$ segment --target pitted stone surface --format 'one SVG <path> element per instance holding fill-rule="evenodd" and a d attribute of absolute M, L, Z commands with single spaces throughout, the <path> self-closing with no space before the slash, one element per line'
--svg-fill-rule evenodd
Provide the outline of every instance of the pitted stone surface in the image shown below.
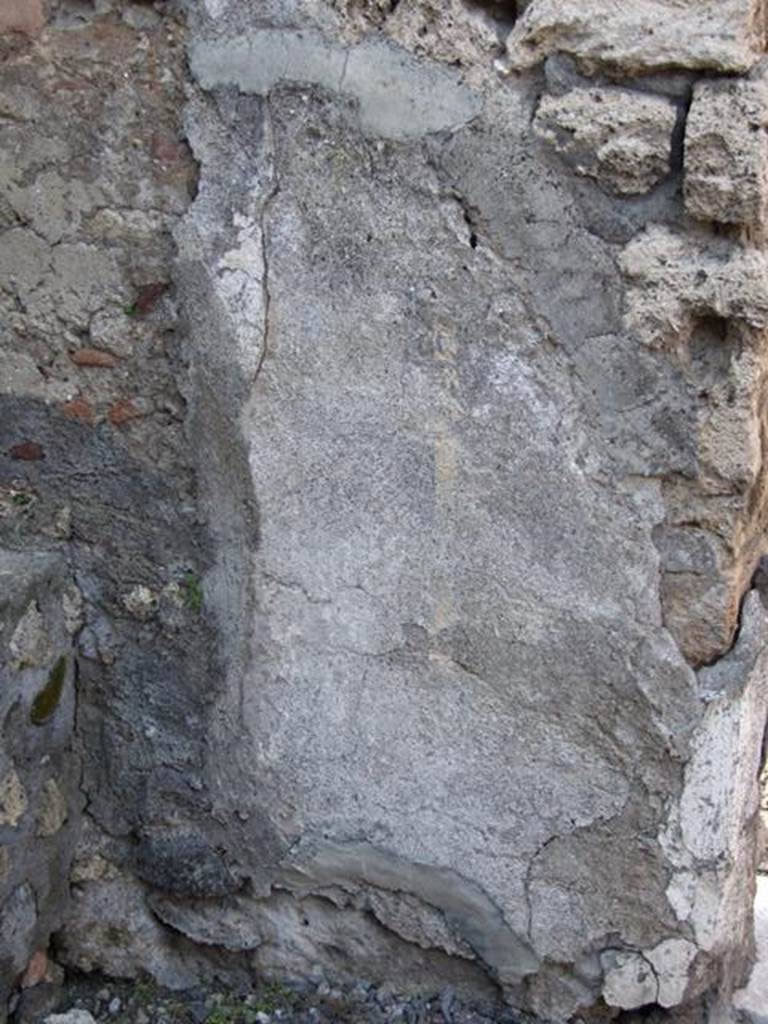
<path fill-rule="evenodd" d="M 600 955 L 605 974 L 603 993 L 606 1002 L 609 1006 L 625 1009 L 633 1009 L 658 1002 L 659 987 L 657 979 L 651 964 L 642 954 L 633 952 L 609 951 Z"/>
<path fill-rule="evenodd" d="M 674 233 L 659 225 L 653 225 L 629 244 L 622 254 L 622 267 L 633 286 L 630 292 L 627 326 L 635 332 L 642 343 L 652 346 L 684 343 L 689 337 L 698 318 L 709 316 L 740 321 L 746 326 L 762 330 L 768 326 L 768 297 L 763 284 L 768 266 L 768 256 L 761 250 L 746 250 L 718 240 L 692 238 Z"/>
<path fill-rule="evenodd" d="M 544 96 L 537 109 L 534 124 L 536 132 L 559 152 L 578 173 L 595 179 L 610 190 L 623 195 L 647 192 L 669 173 L 672 136 L 676 121 L 676 108 L 670 100 L 617 89 L 578 88 L 559 96 Z"/>
<path fill-rule="evenodd" d="M 37 825 L 37 836 L 42 837 L 49 837 L 57 834 L 66 822 L 68 814 L 67 801 L 55 779 L 48 779 L 43 787 Z"/>
<path fill-rule="evenodd" d="M 7 32 L 18 32 L 32 35 L 40 31 L 45 22 L 44 7 L 44 0 L 5 0 L 0 13 L 0 33 Z"/>
<path fill-rule="evenodd" d="M 695 217 L 707 221 L 763 227 L 768 199 L 768 87 L 765 67 L 748 79 L 709 81 L 697 83 L 686 123 L 685 148 L 685 187 L 686 207 Z"/>
<path fill-rule="evenodd" d="M 27 796 L 19 776 L 15 771 L 11 771 L 4 778 L 0 779 L 0 825 L 10 826 L 15 828 L 26 811 L 28 806 Z"/>
<path fill-rule="evenodd" d="M 9 643 L 9 648 L 12 658 L 11 666 L 18 670 L 25 668 L 39 668 L 43 666 L 50 660 L 52 652 L 45 622 L 35 601 L 31 601 L 18 622 Z"/>
<path fill-rule="evenodd" d="M 745 72 L 760 58 L 765 28 L 764 14 L 759 0 L 642 0 L 636 3 L 618 3 L 613 0 L 530 0 L 507 40 L 508 62 L 512 68 L 529 68 L 551 53 L 562 52 L 573 54 L 587 70 L 607 67 L 624 75 L 657 69 L 685 68 L 724 72 Z"/>

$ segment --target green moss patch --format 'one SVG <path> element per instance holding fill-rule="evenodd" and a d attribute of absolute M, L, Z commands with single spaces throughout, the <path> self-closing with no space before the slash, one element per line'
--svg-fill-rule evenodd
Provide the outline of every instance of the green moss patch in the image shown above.
<path fill-rule="evenodd" d="M 67 660 L 65 655 L 60 655 L 50 672 L 46 684 L 38 693 L 33 701 L 30 713 L 30 721 L 36 725 L 41 725 L 48 721 L 56 711 L 62 695 L 67 672 Z"/>
<path fill-rule="evenodd" d="M 201 578 L 190 571 L 180 584 L 180 588 L 182 601 L 185 608 L 196 613 L 201 613 L 204 603 L 204 592 Z"/>

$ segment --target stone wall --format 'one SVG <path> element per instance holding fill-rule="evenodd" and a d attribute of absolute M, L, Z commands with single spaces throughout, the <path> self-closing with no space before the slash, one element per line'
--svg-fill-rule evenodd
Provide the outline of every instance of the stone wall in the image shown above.
<path fill-rule="evenodd" d="M 74 747 L 74 666 L 72 637 L 80 625 L 81 605 L 79 592 L 67 578 L 64 562 L 52 555 L 19 554 L 4 550 L 0 552 L 0 652 L 0 953 L 0 1003 L 3 1013 L 14 982 L 22 974 L 34 952 L 47 949 L 50 933 L 61 925 L 67 899 L 69 874 L 78 833 L 83 800 L 79 790 L 80 766 Z M 23 491 L 10 495 L 13 502 Z"/>
<path fill-rule="evenodd" d="M 765 10 L 756 0 L 532 0 L 517 3 L 333 0 L 127 4 L 66 0 L 17 25 L 5 38 L 2 284 L 6 323 L 0 483 L 8 491 L 2 541 L 16 552 L 49 552 L 66 561 L 82 595 L 76 731 L 86 809 L 57 956 L 68 966 L 184 986 L 204 977 L 361 977 L 503 1001 L 550 1020 L 599 1020 L 633 1011 L 723 1016 L 750 963 L 759 775 L 766 718 L 766 619 L 755 571 L 765 550 L 766 162 Z"/>
<path fill-rule="evenodd" d="M 93 848 L 94 835 L 117 846 L 111 860 L 132 856 L 141 823 L 167 819 L 178 802 L 196 813 L 216 642 L 202 609 L 201 577 L 208 558 L 208 542 L 197 511 L 192 457 L 185 433 L 185 360 L 172 293 L 173 229 L 195 189 L 196 169 L 180 126 L 184 81 L 183 25 L 147 4 L 39 3 L 22 4 L 1 5 L 0 187 L 0 541 L 18 576 L 19 604 L 2 620 L 9 637 L 31 601 L 45 618 L 40 628 L 51 635 L 39 664 L 1 685 L 3 744 L 0 779 L 20 777 L 29 810 L 14 830 L 4 825 L 0 843 L 15 838 L 25 849 L 9 847 L 15 866 L 0 894 L 14 893 L 1 909 L 0 972 L 3 999 L 32 954 L 48 947 L 48 934 L 74 913 L 65 903 L 78 809 L 85 804 L 84 822 L 72 869 L 76 883 L 116 872 Z M 42 604 L 49 585 L 82 605 L 73 652 L 67 655 L 62 707 L 44 728 L 29 724 L 30 704 L 63 650 L 58 613 Z M 60 839 L 35 837 L 35 821 L 57 783 L 66 797 L 68 824 Z M 98 924 L 116 942 L 126 929 L 120 908 L 114 899 Z M 131 891 L 140 910 L 145 900 L 136 881 Z M 28 779 L 17 765 L 20 757 L 30 760 Z M 41 921 L 33 922 L 36 898 Z"/>

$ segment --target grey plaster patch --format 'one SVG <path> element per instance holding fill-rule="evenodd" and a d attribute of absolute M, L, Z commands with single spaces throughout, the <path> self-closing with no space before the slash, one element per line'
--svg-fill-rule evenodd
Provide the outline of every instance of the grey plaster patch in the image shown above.
<path fill-rule="evenodd" d="M 233 951 L 254 950 L 260 946 L 263 940 L 254 903 L 250 900 L 232 896 L 204 902 L 188 900 L 154 894 L 150 898 L 150 904 L 155 914 L 167 925 L 198 943 L 216 946 Z"/>
<path fill-rule="evenodd" d="M 482 104 L 481 98 L 463 85 L 457 72 L 432 64 L 417 61 L 406 51 L 383 41 L 369 40 L 347 47 L 329 41 L 317 32 L 280 29 L 265 29 L 251 33 L 250 38 L 212 41 L 197 40 L 190 47 L 190 63 L 194 75 L 205 89 L 234 85 L 243 92 L 266 95 L 280 82 L 319 86 L 348 95 L 359 103 L 361 127 L 368 133 L 394 139 L 415 138 L 441 131 L 455 130 L 479 114 Z"/>
<path fill-rule="evenodd" d="M 516 985 L 538 968 L 539 960 L 526 940 L 512 931 L 501 912 L 476 883 L 463 878 L 454 871 L 412 862 L 365 843 L 345 844 L 309 841 L 293 851 L 285 866 L 281 882 L 295 891 L 311 892 L 318 887 L 338 886 L 343 889 L 348 886 L 363 883 L 389 891 L 410 893 L 439 910 L 504 985 Z"/>

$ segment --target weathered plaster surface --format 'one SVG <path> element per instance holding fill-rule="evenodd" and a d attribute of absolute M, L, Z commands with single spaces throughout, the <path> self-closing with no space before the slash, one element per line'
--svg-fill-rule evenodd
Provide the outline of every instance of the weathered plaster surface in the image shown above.
<path fill-rule="evenodd" d="M 585 1009 L 601 995 L 615 1007 L 677 1006 L 704 992 L 748 937 L 748 898 L 734 905 L 754 853 L 747 840 L 718 846 L 719 869 L 710 876 L 696 851 L 674 858 L 668 837 L 710 798 L 740 837 L 755 811 L 747 781 L 723 793 L 699 761 L 723 744 L 722 760 L 757 767 L 764 717 L 759 678 L 717 713 L 700 692 L 692 668 L 729 648 L 758 535 L 722 537 L 679 531 L 666 480 L 706 497 L 709 465 L 740 488 L 760 486 L 761 460 L 745 442 L 755 431 L 759 360 L 744 377 L 741 426 L 710 426 L 717 416 L 687 364 L 702 319 L 719 318 L 757 349 L 765 320 L 763 253 L 686 230 L 677 204 L 657 207 L 658 223 L 623 239 L 622 214 L 576 188 L 567 163 L 574 150 L 608 193 L 648 192 L 674 174 L 680 83 L 657 81 L 654 93 L 574 83 L 541 100 L 525 77 L 499 85 L 475 75 L 471 102 L 444 70 L 440 49 L 414 63 L 402 33 L 382 15 L 374 41 L 346 9 L 340 43 L 322 6 L 305 6 L 302 24 L 285 11 L 275 27 L 249 26 L 241 12 L 216 12 L 193 29 L 192 72 L 204 92 L 189 112 L 190 137 L 201 166 L 201 192 L 179 235 L 183 280 L 205 281 L 226 322 L 237 324 L 248 301 L 264 330 L 239 362 L 244 379 L 241 424 L 259 516 L 258 545 L 251 548 L 253 611 L 244 615 L 252 661 L 239 664 L 214 722 L 222 759 L 216 801 L 231 816 L 242 863 L 263 888 L 265 917 L 278 888 L 326 899 L 337 919 L 364 905 L 390 930 L 417 944 L 468 949 L 515 1003 L 560 1017 Z M 751 40 L 735 6 L 662 41 L 663 53 L 608 54 L 609 18 L 595 30 L 602 63 L 630 74 L 641 68 L 747 67 Z M 724 593 L 676 617 L 664 563 L 701 573 L 700 557 L 710 558 L 707 582 Z M 375 73 L 349 76 L 358 54 L 376 51 L 376 67 L 401 68 L 391 95 Z M 227 286 L 227 266 L 244 258 L 247 237 L 259 254 L 239 295 Z M 545 157 L 530 129 L 532 120 L 566 163 Z M 182 930 L 191 937 L 209 926 L 187 906 Z M 222 151 L 239 170 L 223 184 L 215 173 Z M 541 6 L 533 3 L 512 34 L 517 39 Z M 727 349 L 719 358 L 726 378 L 739 369 Z M 488 944 L 498 914 L 508 937 Z M 701 890 L 688 912 L 686 880 Z M 207 243 L 228 222 L 230 241 Z M 659 833 L 663 841 L 638 844 L 637 835 Z M 268 964 L 267 941 L 253 956 Z M 734 522 L 720 510 L 723 535 Z"/>

